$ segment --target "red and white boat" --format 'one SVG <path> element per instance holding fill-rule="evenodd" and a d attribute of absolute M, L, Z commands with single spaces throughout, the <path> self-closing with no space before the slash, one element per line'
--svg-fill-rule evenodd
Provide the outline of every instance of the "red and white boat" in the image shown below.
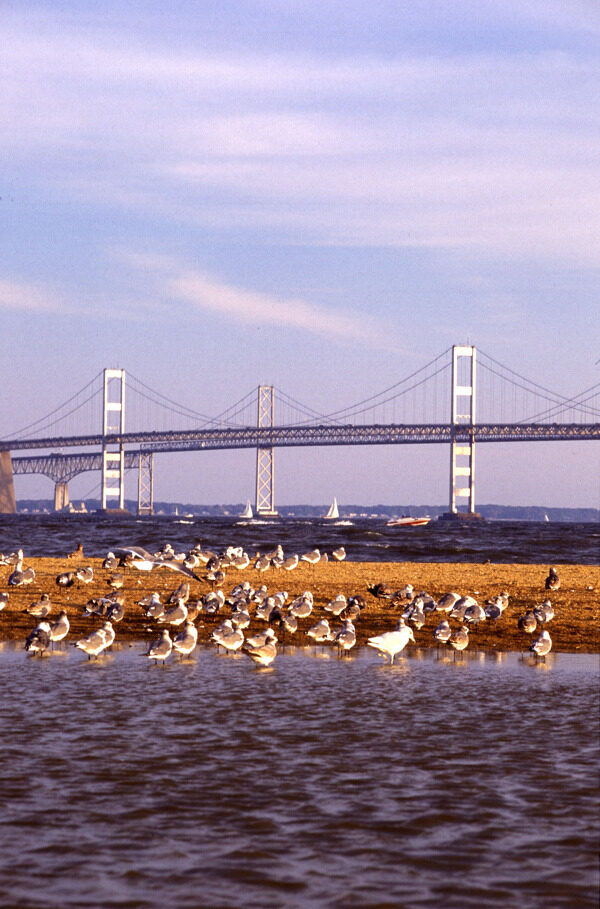
<path fill-rule="evenodd" d="M 431 519 L 428 515 L 419 517 L 404 515 L 404 516 L 393 518 L 386 522 L 388 526 L 420 526 L 427 525 Z"/>

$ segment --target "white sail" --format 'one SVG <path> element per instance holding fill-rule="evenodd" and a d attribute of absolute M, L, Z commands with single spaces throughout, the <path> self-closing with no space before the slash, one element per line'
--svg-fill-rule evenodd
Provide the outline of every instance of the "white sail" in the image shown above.
<path fill-rule="evenodd" d="M 327 519 L 335 519 L 339 518 L 339 514 L 337 500 L 334 496 L 334 499 L 325 517 Z"/>
<path fill-rule="evenodd" d="M 246 506 L 244 510 L 240 515 L 240 517 L 248 519 L 252 519 L 253 515 L 251 504 L 249 499 L 247 502 Z"/>

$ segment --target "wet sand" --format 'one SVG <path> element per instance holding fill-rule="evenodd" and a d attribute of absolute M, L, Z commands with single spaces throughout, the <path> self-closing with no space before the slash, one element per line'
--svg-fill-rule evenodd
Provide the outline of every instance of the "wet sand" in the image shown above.
<path fill-rule="evenodd" d="M 227 596 L 233 586 L 246 580 L 253 586 L 267 585 L 270 594 L 285 590 L 292 599 L 306 589 L 312 590 L 315 601 L 313 613 L 308 619 L 300 620 L 298 632 L 294 636 L 277 634 L 285 644 L 310 642 L 303 632 L 322 617 L 332 618 L 322 607 L 337 594 L 364 595 L 367 605 L 356 624 L 357 645 L 364 644 L 368 637 L 393 629 L 402 610 L 372 596 L 366 589 L 370 585 L 383 582 L 394 590 L 411 582 L 416 592 L 427 591 L 436 599 L 448 591 L 473 595 L 482 606 L 488 598 L 506 589 L 510 595 L 509 606 L 497 623 L 487 620 L 472 631 L 469 649 L 492 651 L 520 651 L 528 647 L 533 637 L 518 630 L 517 619 L 527 610 L 550 598 L 556 615 L 548 625 L 555 652 L 600 653 L 600 566 L 555 564 L 561 583 L 559 591 L 546 591 L 544 586 L 548 565 L 436 563 L 371 563 L 347 562 L 301 566 L 290 572 L 273 569 L 261 574 L 254 570 L 229 570 L 222 588 Z M 100 559 L 71 559 L 65 558 L 26 558 L 24 565 L 34 567 L 36 576 L 32 585 L 8 588 L 7 580 L 12 570 L 11 566 L 0 566 L 0 591 L 9 591 L 9 603 L 0 614 L 0 640 L 23 640 L 39 621 L 23 611 L 44 592 L 49 594 L 52 605 L 50 620 L 64 607 L 72 625 L 67 641 L 72 642 L 99 626 L 103 619 L 82 617 L 83 608 L 89 599 L 109 594 L 108 579 L 112 572 L 102 569 Z M 157 636 L 157 626 L 135 602 L 157 590 L 162 600 L 186 578 L 182 574 L 165 569 L 144 572 L 130 567 L 124 570 L 125 618 L 115 626 L 118 641 L 149 640 Z M 94 580 L 88 585 L 77 582 L 70 589 L 57 586 L 55 577 L 62 572 L 89 565 L 94 568 Z M 208 641 L 213 629 L 230 613 L 227 606 L 216 616 L 201 615 L 196 622 L 200 642 Z M 428 615 L 426 625 L 414 634 L 419 647 L 436 647 L 431 633 L 443 616 L 436 612 Z M 204 594 L 213 587 L 207 580 L 191 581 L 191 602 Z M 265 628 L 265 622 L 253 620 L 247 635 Z M 334 618 L 329 624 L 340 624 Z M 197 570 L 202 579 L 205 572 Z"/>

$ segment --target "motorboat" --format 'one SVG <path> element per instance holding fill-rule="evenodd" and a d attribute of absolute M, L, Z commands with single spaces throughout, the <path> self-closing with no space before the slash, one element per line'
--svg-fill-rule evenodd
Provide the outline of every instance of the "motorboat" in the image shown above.
<path fill-rule="evenodd" d="M 404 515 L 399 517 L 393 518 L 386 522 L 387 526 L 423 526 L 428 524 L 431 520 L 430 515 L 420 516 L 416 516 Z"/>

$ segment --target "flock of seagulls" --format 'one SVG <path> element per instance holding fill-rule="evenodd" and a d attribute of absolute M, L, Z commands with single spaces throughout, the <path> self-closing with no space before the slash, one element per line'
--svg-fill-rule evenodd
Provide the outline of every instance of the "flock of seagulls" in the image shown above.
<path fill-rule="evenodd" d="M 277 658 L 278 644 L 298 639 L 299 621 L 311 618 L 315 606 L 313 593 L 308 588 L 292 599 L 285 589 L 270 594 L 265 583 L 253 588 L 248 581 L 233 585 L 227 595 L 217 581 L 223 581 L 227 570 L 252 566 L 261 573 L 270 569 L 293 570 L 303 563 L 314 567 L 328 555 L 315 549 L 300 555 L 286 556 L 281 546 L 252 560 L 240 547 L 230 547 L 219 555 L 198 545 L 186 553 L 176 553 L 168 544 L 155 554 L 138 547 L 128 547 L 108 553 L 102 564 L 110 593 L 88 600 L 82 608 L 81 617 L 100 619 L 101 625 L 72 644 L 91 659 L 107 652 L 115 640 L 115 627 L 125 616 L 126 604 L 122 590 L 127 570 L 152 571 L 163 567 L 186 578 L 163 599 L 157 590 L 135 602 L 156 633 L 143 655 L 151 661 L 164 663 L 170 656 L 190 657 L 199 643 L 196 621 L 203 617 L 223 615 L 222 621 L 212 632 L 210 641 L 227 653 L 243 652 L 258 666 L 267 667 Z M 438 647 L 447 646 L 459 654 L 469 646 L 470 636 L 483 622 L 499 623 L 509 603 L 509 592 L 503 591 L 481 604 L 472 596 L 451 591 L 436 599 L 425 591 L 416 592 L 410 583 L 395 591 L 383 583 L 368 585 L 368 594 L 398 611 L 395 628 L 367 639 L 366 644 L 391 663 L 425 626 L 430 615 L 438 614 L 440 620 L 431 634 Z M 340 655 L 348 654 L 357 643 L 356 626 L 368 604 L 362 593 L 349 596 L 339 593 L 321 607 L 325 615 L 300 634 L 316 644 L 332 644 Z M 51 596 L 45 592 L 23 611 L 41 620 L 26 638 L 25 651 L 36 655 L 62 645 L 70 631 L 69 617 L 64 609 L 51 621 Z M 528 649 L 542 660 L 553 648 L 547 625 L 555 615 L 549 599 L 518 617 L 518 629 L 527 636 L 538 632 Z M 35 571 L 24 566 L 23 550 L 6 558 L 0 553 L 0 563 L 13 567 L 7 581 L 8 587 L 29 585 L 35 578 Z M 92 566 L 62 572 L 55 578 L 58 587 L 83 589 L 95 579 Z M 191 580 L 201 580 L 200 570 L 212 589 L 192 600 Z M 561 583 L 554 568 L 550 568 L 544 589 L 557 590 Z M 264 630 L 249 637 L 248 630 L 252 622 L 264 623 Z M 347 556 L 343 546 L 331 552 L 332 560 L 341 561 Z M 9 591 L 0 593 L 0 611 L 9 603 Z"/>

